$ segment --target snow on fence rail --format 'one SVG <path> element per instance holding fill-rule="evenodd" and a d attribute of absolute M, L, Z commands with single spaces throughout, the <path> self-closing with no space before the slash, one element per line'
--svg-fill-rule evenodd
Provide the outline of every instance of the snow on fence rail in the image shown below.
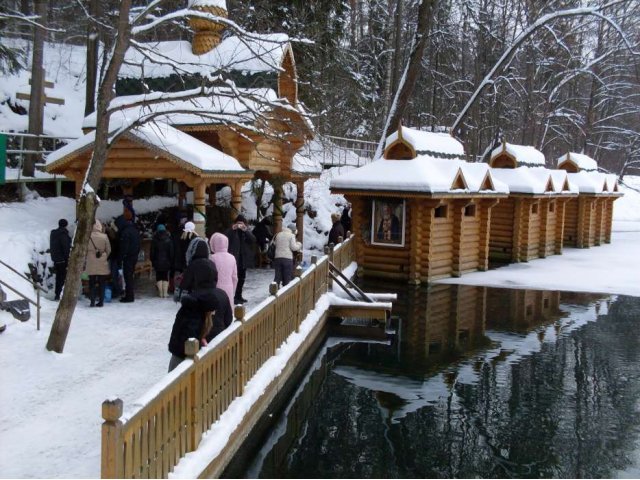
<path fill-rule="evenodd" d="M 242 394 L 247 383 L 293 332 L 299 331 L 300 324 L 314 308 L 317 301 L 327 291 L 329 283 L 329 260 L 341 269 L 355 261 L 353 236 L 319 259 L 313 257 L 311 267 L 304 272 L 298 269 L 295 280 L 281 290 L 271 289 L 271 296 L 255 308 L 245 317 L 243 308 L 236 311 L 236 321 L 200 352 L 197 340 L 188 341 L 185 349 L 189 358 L 180 365 L 133 405 L 132 410 L 123 415 L 123 402 L 119 399 L 110 399 L 103 402 L 101 478 L 166 478 L 183 456 L 197 449 L 203 434 L 216 422 L 234 400 Z"/>

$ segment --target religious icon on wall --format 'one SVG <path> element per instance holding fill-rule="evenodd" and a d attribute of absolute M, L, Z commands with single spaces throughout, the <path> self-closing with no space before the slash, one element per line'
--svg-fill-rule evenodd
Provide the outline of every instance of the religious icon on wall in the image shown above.
<path fill-rule="evenodd" d="M 372 216 L 371 243 L 376 245 L 395 246 L 400 247 L 404 246 L 405 226 L 405 200 L 383 199 L 374 199 L 372 202 Z"/>

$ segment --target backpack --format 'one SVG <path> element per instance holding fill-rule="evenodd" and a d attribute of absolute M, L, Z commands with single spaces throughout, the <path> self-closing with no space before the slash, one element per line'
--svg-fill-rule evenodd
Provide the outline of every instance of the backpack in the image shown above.
<path fill-rule="evenodd" d="M 276 234 L 269 244 L 266 254 L 268 259 L 271 261 L 275 260 L 276 250 L 275 240 L 278 234 Z"/>

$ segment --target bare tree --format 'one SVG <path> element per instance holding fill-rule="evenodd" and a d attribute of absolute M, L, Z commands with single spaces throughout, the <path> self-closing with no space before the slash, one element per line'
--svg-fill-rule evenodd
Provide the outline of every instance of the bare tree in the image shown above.
<path fill-rule="evenodd" d="M 231 21 L 211 14 L 187 9 L 182 9 L 161 15 L 157 13 L 164 0 L 153 0 L 145 7 L 133 10 L 130 0 L 122 0 L 108 36 L 113 42 L 104 46 L 108 56 L 107 66 L 99 82 L 97 97 L 95 137 L 92 154 L 77 204 L 77 226 L 70 255 L 65 288 L 58 307 L 47 344 L 47 349 L 62 353 L 78 298 L 81 274 L 98 203 L 97 192 L 102 177 L 102 173 L 111 148 L 129 130 L 158 119 L 181 113 L 203 116 L 213 121 L 226 122 L 247 128 L 249 120 L 254 122 L 256 131 L 264 132 L 262 125 L 266 125 L 270 119 L 269 107 L 287 110 L 291 106 L 278 100 L 270 100 L 253 91 L 244 92 L 237 88 L 231 79 L 225 77 L 224 70 L 232 68 L 238 58 L 229 58 L 226 66 L 221 66 L 217 75 L 204 76 L 201 87 L 173 93 L 155 92 L 114 103 L 116 82 L 128 49 L 135 48 L 147 61 L 161 63 L 172 68 L 178 76 L 188 71 L 189 64 L 181 64 L 159 53 L 148 49 L 138 38 L 166 23 L 194 16 L 225 24 L 249 47 L 253 36 Z M 214 102 L 210 102 L 211 109 L 205 111 L 195 103 L 189 101 L 212 96 L 237 100 L 244 108 L 241 119 L 229 120 L 224 108 L 227 102 L 220 100 L 216 111 Z M 138 108 L 140 113 L 133 121 L 115 122 L 111 120 L 117 111 Z M 174 101 L 178 107 L 155 111 L 152 106 Z M 271 134 L 281 139 L 287 133 L 275 132 Z M 281 66 L 273 65 L 276 70 Z"/>

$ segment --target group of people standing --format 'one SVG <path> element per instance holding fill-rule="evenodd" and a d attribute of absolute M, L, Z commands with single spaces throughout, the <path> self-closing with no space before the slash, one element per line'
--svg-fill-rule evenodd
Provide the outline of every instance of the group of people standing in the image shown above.
<path fill-rule="evenodd" d="M 169 344 L 169 350 L 172 355 L 169 367 L 169 372 L 185 358 L 184 344 L 189 337 L 199 339 L 201 344 L 205 345 L 231 323 L 233 305 L 246 303 L 243 292 L 247 269 L 254 267 L 256 238 L 249 228 L 245 216 L 238 215 L 230 228 L 223 233 L 214 233 L 207 241 L 196 234 L 191 222 L 186 223 L 180 237 L 180 248 L 184 250 L 184 271 L 178 274 L 179 279 L 175 285 L 179 292 L 175 297 L 181 304 L 172 329 Z M 284 228 L 272 238 L 275 245 L 276 257 L 274 261 L 275 281 L 285 286 L 292 278 L 293 274 L 294 253 L 301 250 L 302 244 L 296 241 L 293 232 L 288 228 Z"/>
<path fill-rule="evenodd" d="M 140 234 L 134 222 L 136 212 L 125 206 L 123 213 L 106 228 L 97 218 L 91 231 L 87 252 L 84 271 L 88 276 L 89 284 L 88 295 L 90 302 L 90 307 L 103 307 L 107 280 L 111 275 L 112 283 L 112 296 L 116 297 L 122 295 L 121 302 L 125 303 L 134 302 L 134 273 L 140 249 Z M 68 229 L 68 223 L 66 219 L 59 219 L 58 228 L 51 231 L 50 238 L 50 254 L 54 264 L 55 276 L 55 301 L 59 300 L 65 282 L 69 257 L 71 248 L 71 239 Z M 120 289 L 120 270 L 124 280 L 124 289 Z"/>

